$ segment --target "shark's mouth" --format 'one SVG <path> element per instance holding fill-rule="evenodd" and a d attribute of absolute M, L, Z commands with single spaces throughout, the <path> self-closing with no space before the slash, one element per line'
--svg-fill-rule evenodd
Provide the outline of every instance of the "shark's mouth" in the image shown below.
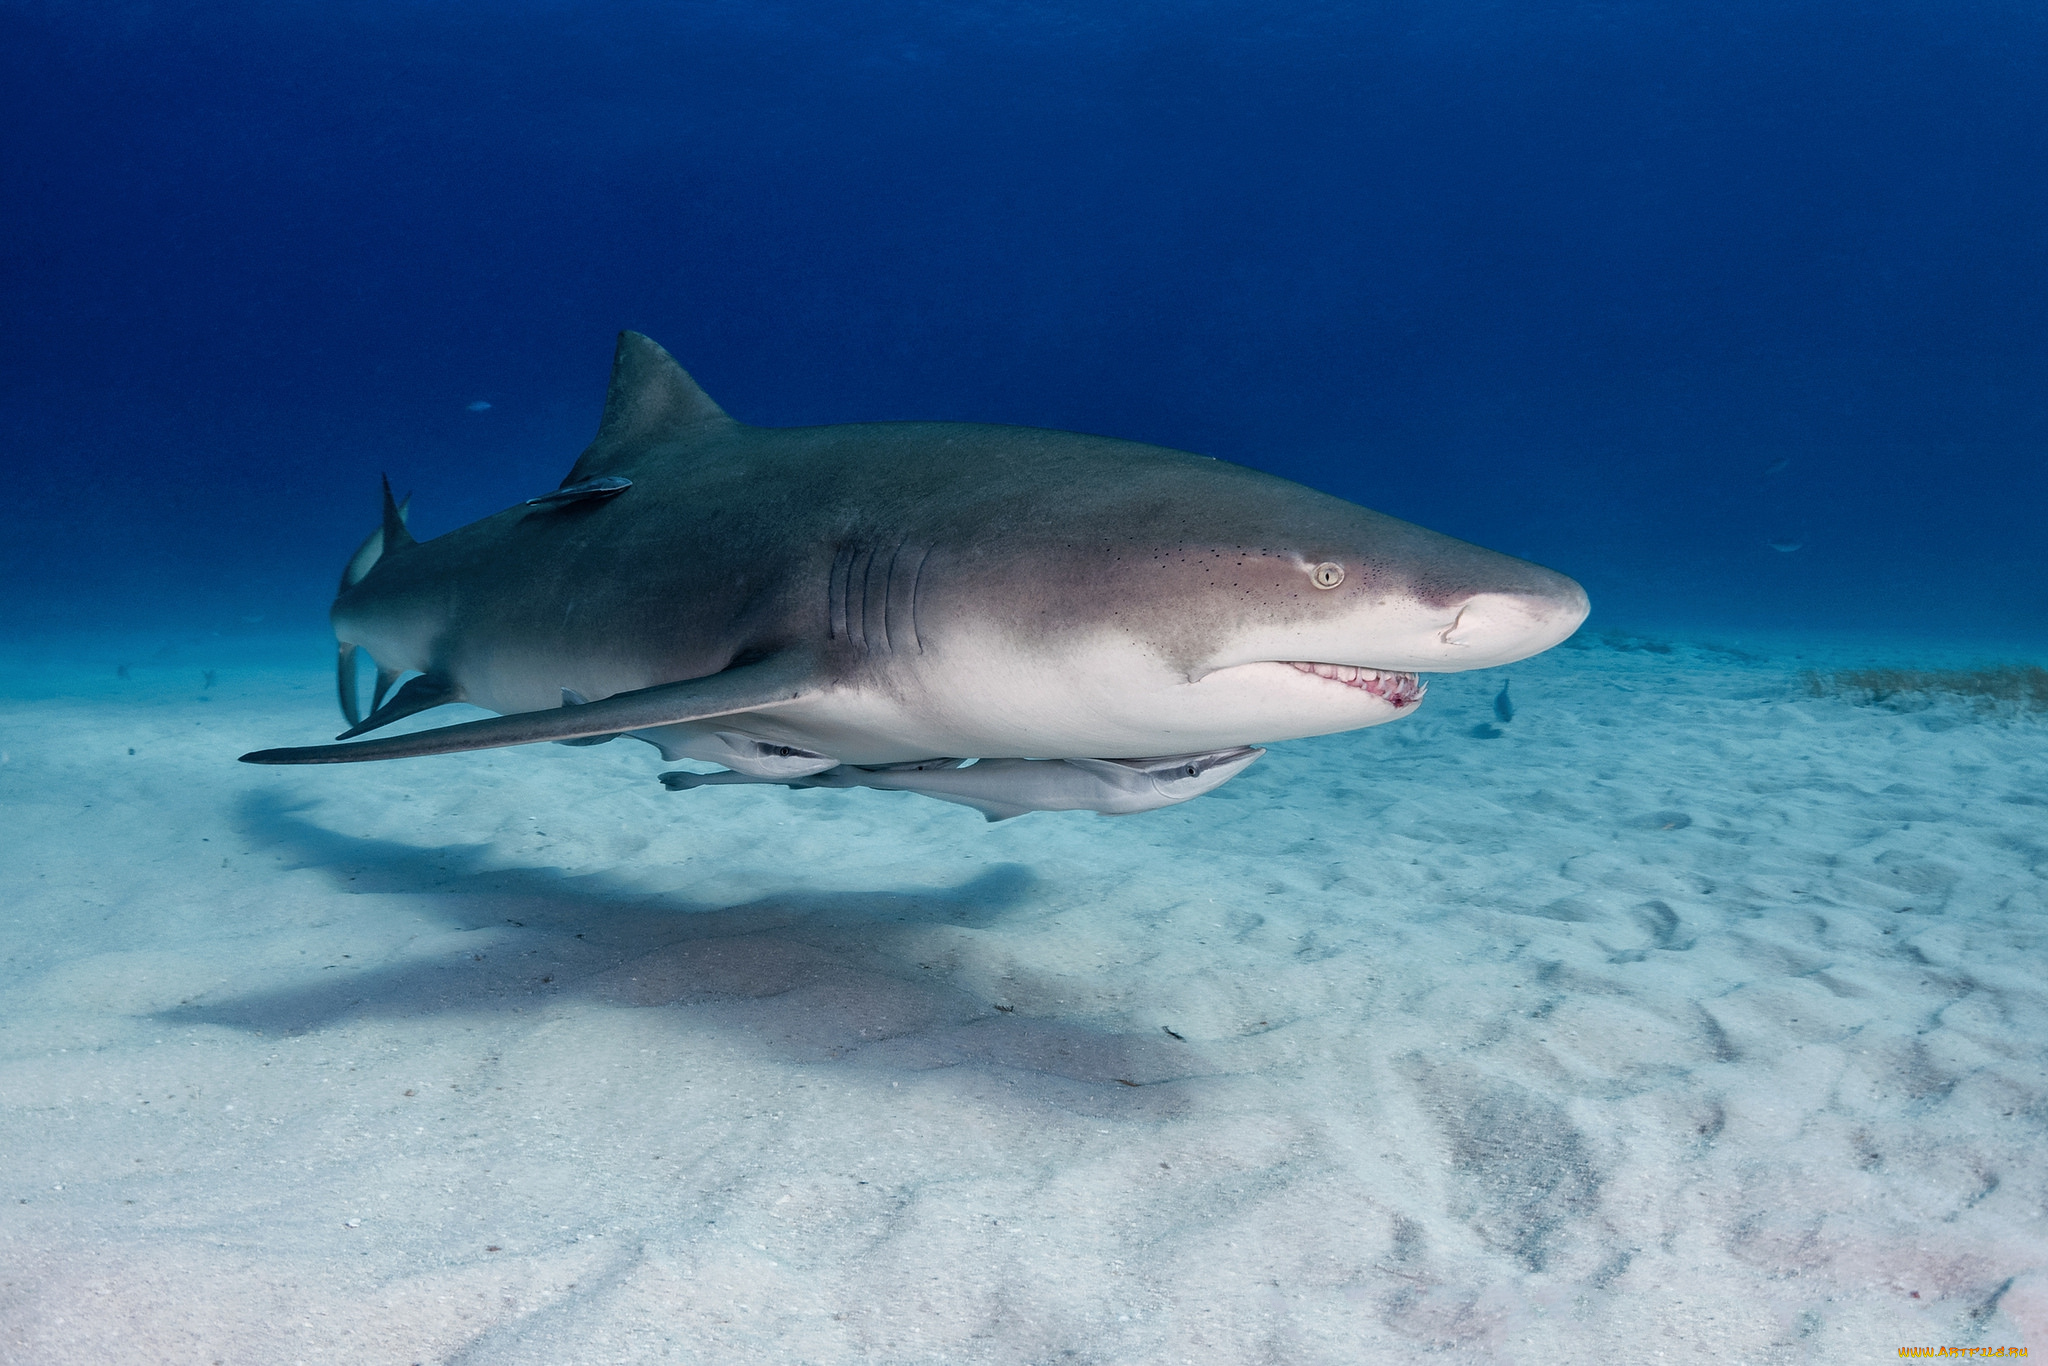
<path fill-rule="evenodd" d="M 1398 710 L 1420 702 L 1426 691 L 1426 685 L 1413 673 L 1385 671 L 1344 665 L 1290 661 L 1291 667 L 1299 671 L 1364 691 L 1382 699 Z"/>

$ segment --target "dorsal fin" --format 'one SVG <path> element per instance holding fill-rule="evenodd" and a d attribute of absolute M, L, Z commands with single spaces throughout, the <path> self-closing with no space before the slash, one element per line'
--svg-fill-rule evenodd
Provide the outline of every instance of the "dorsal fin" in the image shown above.
<path fill-rule="evenodd" d="M 643 334 L 622 330 L 618 339 L 604 411 L 597 434 L 565 479 L 564 486 L 607 473 L 651 443 L 679 438 L 706 424 L 727 425 L 733 420 L 707 395 L 665 349 Z"/>
<path fill-rule="evenodd" d="M 387 477 L 382 477 L 382 540 L 379 556 L 389 554 L 417 543 L 407 527 L 404 511 L 393 495 Z"/>

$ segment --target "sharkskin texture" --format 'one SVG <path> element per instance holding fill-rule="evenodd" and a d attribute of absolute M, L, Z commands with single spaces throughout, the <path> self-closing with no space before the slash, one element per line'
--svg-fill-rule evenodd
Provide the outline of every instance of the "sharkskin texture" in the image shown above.
<path fill-rule="evenodd" d="M 651 339 L 623 333 L 601 430 L 563 484 L 616 476 L 632 485 L 608 499 L 510 509 L 428 541 L 387 550 L 332 606 L 337 638 L 367 650 L 382 667 L 422 671 L 462 699 L 504 714 L 557 710 L 564 687 L 597 700 L 776 660 L 777 687 L 752 734 L 868 765 L 963 753 L 979 757 L 1112 758 L 1215 749 L 1372 725 L 1396 713 L 1383 702 L 1287 665 L 1305 661 L 1393 670 L 1473 668 L 1527 656 L 1567 636 L 1586 613 L 1585 593 L 1568 578 L 1248 468 L 1138 442 L 1037 429 L 953 423 L 884 423 L 769 430 L 734 422 Z M 260 762 L 336 762 L 335 745 L 321 751 L 266 751 Z M 688 689 L 678 689 L 673 739 L 688 754 Z M 1344 569 L 1335 589 L 1318 587 L 1311 574 L 1325 562 Z M 1486 623 L 1483 642 L 1459 641 L 1468 621 Z"/>

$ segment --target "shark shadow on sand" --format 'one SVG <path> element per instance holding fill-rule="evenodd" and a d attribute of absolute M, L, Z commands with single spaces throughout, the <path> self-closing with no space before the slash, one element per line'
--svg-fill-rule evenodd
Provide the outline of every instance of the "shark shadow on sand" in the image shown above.
<path fill-rule="evenodd" d="M 835 1063 L 912 1070 L 964 1065 L 1031 1072 L 1066 1093 L 1063 1104 L 1122 1113 L 1175 1105 L 1157 1084 L 1212 1073 L 1197 1046 L 1152 1030 L 1122 1032 L 1050 1013 L 1057 991 L 1010 979 L 1001 1005 L 977 989 L 972 949 L 959 932 L 987 928 L 1030 905 L 1037 880 L 1020 864 L 997 865 L 947 889 L 776 894 L 734 904 L 706 904 L 674 892 L 646 893 L 603 873 L 575 877 L 540 867 L 490 867 L 488 845 L 427 847 L 336 833 L 268 794 L 249 794 L 237 815 L 247 837 L 356 895 L 399 896 L 445 922 L 445 931 L 415 937 L 415 952 L 385 961 L 314 962 L 298 981 L 230 996 L 205 996 L 155 1015 L 167 1023 L 286 1035 L 312 1032 L 349 1020 L 475 1014 L 546 1015 L 589 1006 L 668 1008 L 679 1030 L 715 1030 L 781 1062 Z"/>

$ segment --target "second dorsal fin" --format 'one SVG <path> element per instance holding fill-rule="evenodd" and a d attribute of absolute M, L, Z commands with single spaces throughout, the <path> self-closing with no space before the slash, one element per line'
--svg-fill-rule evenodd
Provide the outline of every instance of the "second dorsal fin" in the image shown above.
<path fill-rule="evenodd" d="M 695 382 L 664 348 L 643 334 L 624 330 L 618 338 L 605 406 L 597 434 L 563 482 L 565 486 L 613 472 L 650 444 L 684 438 L 702 426 L 729 426 L 733 421 Z"/>

